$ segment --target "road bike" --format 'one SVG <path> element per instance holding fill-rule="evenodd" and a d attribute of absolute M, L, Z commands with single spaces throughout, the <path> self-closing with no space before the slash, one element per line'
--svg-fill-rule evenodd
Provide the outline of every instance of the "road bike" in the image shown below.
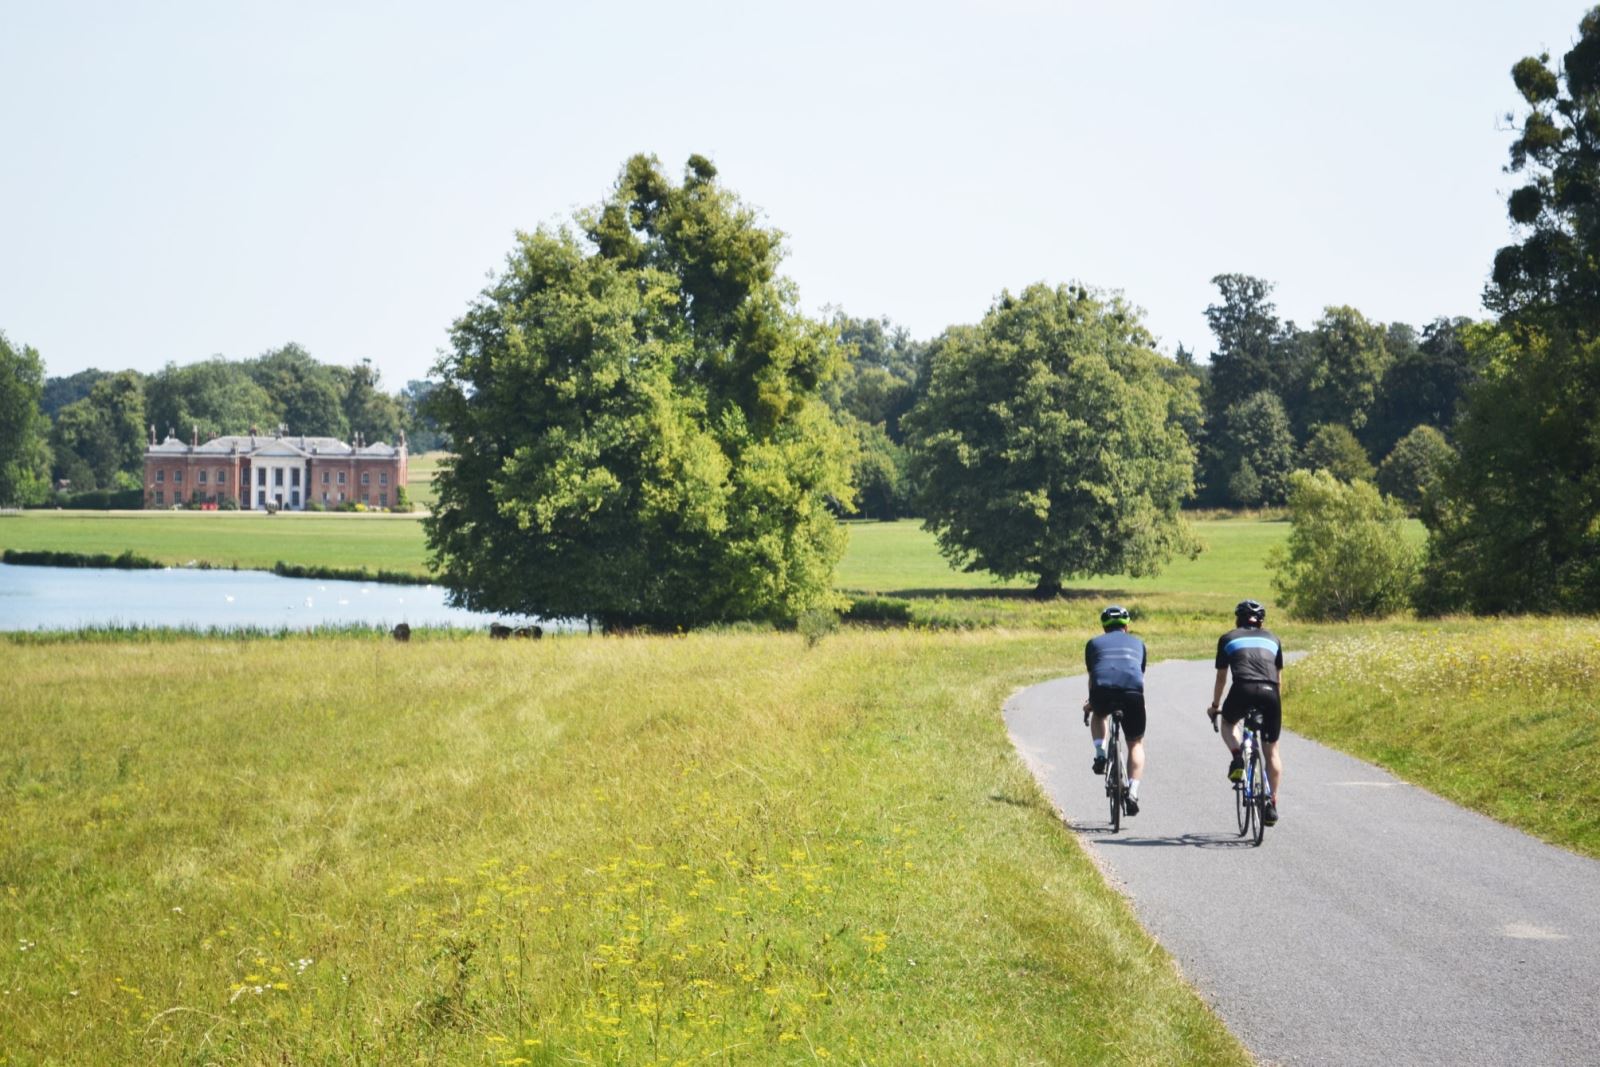
<path fill-rule="evenodd" d="M 1116 706 L 1109 711 L 1110 724 L 1105 749 L 1107 762 L 1104 781 L 1109 811 L 1112 833 L 1119 832 L 1127 797 L 1128 788 L 1121 742 L 1123 708 Z"/>
<path fill-rule="evenodd" d="M 1251 835 L 1253 846 L 1261 846 L 1266 825 L 1265 808 L 1271 798 L 1260 734 L 1263 727 L 1263 712 L 1258 708 L 1250 707 L 1243 716 L 1243 741 L 1239 753 L 1244 765 L 1242 780 L 1233 783 L 1237 824 L 1239 836 Z M 1212 716 L 1213 730 L 1219 730 L 1218 716 Z"/>

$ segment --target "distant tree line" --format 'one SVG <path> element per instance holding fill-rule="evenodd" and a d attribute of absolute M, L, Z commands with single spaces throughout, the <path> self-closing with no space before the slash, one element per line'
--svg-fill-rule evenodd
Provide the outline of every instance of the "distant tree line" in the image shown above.
<path fill-rule="evenodd" d="M 41 503 L 51 498 L 53 486 L 66 485 L 74 493 L 141 488 L 142 458 L 152 425 L 161 439 L 171 432 L 187 442 L 196 433 L 202 441 L 224 434 L 271 433 L 281 424 L 292 434 L 347 439 L 358 433 L 369 441 L 395 441 L 403 430 L 413 451 L 429 451 L 447 444 L 427 409 L 427 396 L 436 383 L 425 380 L 411 381 L 397 394 L 383 390 L 378 370 L 367 360 L 348 366 L 320 362 L 293 342 L 249 360 L 232 361 L 219 357 L 183 365 L 171 363 L 158 372 L 85 370 L 69 376 L 45 377 L 39 354 L 29 346 L 16 347 L 0 333 L 0 405 L 13 412 L 0 432 L 0 503 Z"/>

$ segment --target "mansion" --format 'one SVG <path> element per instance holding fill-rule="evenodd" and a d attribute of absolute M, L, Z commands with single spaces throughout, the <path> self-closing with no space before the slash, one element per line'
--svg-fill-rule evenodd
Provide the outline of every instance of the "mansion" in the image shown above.
<path fill-rule="evenodd" d="M 221 436 L 200 444 L 197 433 L 187 445 L 170 433 L 164 441 L 156 443 L 154 427 L 144 458 L 144 507 L 163 508 L 183 504 L 221 504 L 230 500 L 241 509 L 304 510 L 312 504 L 329 509 L 356 502 L 371 508 L 387 508 L 400 503 L 398 494 L 407 481 L 407 449 L 403 432 L 398 445 L 366 444 L 358 434 L 350 443 L 331 437 L 292 437 L 280 430 L 272 435 Z"/>

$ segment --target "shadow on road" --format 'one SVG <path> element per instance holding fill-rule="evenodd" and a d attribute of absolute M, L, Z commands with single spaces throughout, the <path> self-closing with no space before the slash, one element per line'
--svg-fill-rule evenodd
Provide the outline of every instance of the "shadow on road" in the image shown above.
<path fill-rule="evenodd" d="M 1126 832 L 1112 834 L 1109 825 L 1101 823 L 1076 823 L 1069 820 L 1066 825 L 1075 832 L 1094 839 L 1100 844 L 1130 847 L 1182 847 L 1224 849 L 1253 847 L 1251 840 L 1227 831 L 1207 833 L 1189 833 L 1174 837 L 1142 837 L 1131 835 Z"/>

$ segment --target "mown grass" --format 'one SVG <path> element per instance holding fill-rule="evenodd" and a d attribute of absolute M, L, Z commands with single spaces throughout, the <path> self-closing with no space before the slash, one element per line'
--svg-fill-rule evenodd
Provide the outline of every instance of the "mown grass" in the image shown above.
<path fill-rule="evenodd" d="M 414 505 L 431 509 L 437 500 L 437 492 L 434 485 L 434 479 L 442 460 L 448 457 L 449 453 L 441 451 L 433 451 L 408 456 L 408 472 L 407 487 L 408 495 Z"/>
<path fill-rule="evenodd" d="M 1009 689 L 1075 669 L 1078 650 L 1049 635 L 856 632 L 832 635 L 810 650 L 799 635 L 699 635 L 676 639 L 394 642 L 357 638 L 72 645 L 0 642 L 8 743 L 0 759 L 0 1055 L 9 1062 L 292 1063 L 1245 1063 L 1247 1057 L 1100 877 L 1011 751 L 996 709 Z"/>
<path fill-rule="evenodd" d="M 117 554 L 126 551 L 172 565 L 200 562 L 223 567 L 270 570 L 278 561 L 310 566 L 426 574 L 424 537 L 419 518 L 409 515 L 223 512 L 108 512 L 30 511 L 0 519 L 0 548 Z"/>
<path fill-rule="evenodd" d="M 1411 624 L 1407 627 L 1371 627 L 1323 644 L 1318 654 L 1294 669 L 1284 719 L 1295 729 L 1382 766 L 1432 792 L 1585 855 L 1600 857 L 1600 636 L 1600 621 L 1575 619 L 1513 619 Z"/>

